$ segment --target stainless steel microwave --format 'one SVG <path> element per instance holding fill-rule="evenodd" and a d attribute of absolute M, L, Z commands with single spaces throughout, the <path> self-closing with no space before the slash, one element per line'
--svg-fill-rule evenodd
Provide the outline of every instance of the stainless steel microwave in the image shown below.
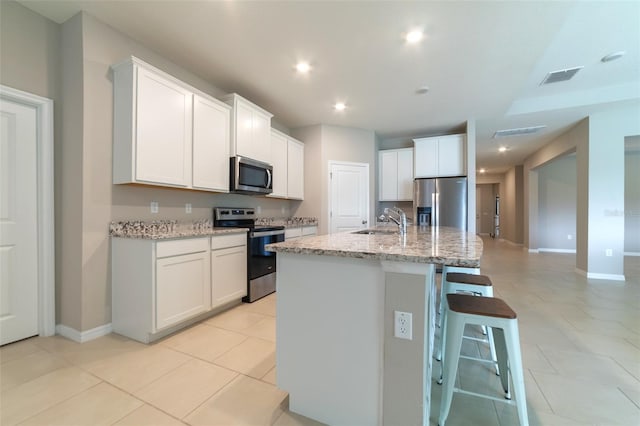
<path fill-rule="evenodd" d="M 230 191 L 234 193 L 249 194 L 255 195 L 262 194 L 268 194 L 272 192 L 272 180 L 273 168 L 270 164 L 240 156 L 236 156 L 230 158 Z"/>

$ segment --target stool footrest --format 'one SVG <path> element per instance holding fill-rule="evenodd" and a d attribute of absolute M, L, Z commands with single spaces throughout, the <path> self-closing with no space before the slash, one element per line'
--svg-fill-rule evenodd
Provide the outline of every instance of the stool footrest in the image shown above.
<path fill-rule="evenodd" d="M 476 357 L 461 355 L 458 357 L 461 359 L 473 360 L 473 361 L 489 363 L 495 365 L 497 365 L 497 361 L 491 360 L 492 359 L 487 359 Z"/>
<path fill-rule="evenodd" d="M 492 400 L 510 405 L 514 405 L 517 403 L 516 402 L 510 399 L 502 398 L 495 397 L 490 395 L 474 392 L 468 391 L 460 388 L 454 387 L 453 389 L 454 393 L 460 393 L 469 395 L 483 398 Z"/>

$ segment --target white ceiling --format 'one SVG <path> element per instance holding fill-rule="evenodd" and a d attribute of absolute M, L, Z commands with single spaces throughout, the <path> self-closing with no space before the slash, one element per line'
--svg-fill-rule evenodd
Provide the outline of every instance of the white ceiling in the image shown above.
<path fill-rule="evenodd" d="M 321 123 L 372 129 L 383 139 L 405 139 L 463 130 L 467 119 L 477 120 L 477 167 L 492 172 L 503 172 L 593 112 L 640 102 L 640 1 L 614 2 L 552 1 L 474 1 L 411 2 L 395 1 L 152 1 L 25 1 L 20 3 L 61 24 L 82 9 L 225 91 L 239 93 L 273 113 L 281 124 L 293 128 Z M 537 135 L 492 139 L 496 130 L 547 124 L 547 128 Z M 543 86 L 538 85 L 548 72 L 584 65 L 572 80 Z M 406 45 L 402 36 L 413 27 L 425 30 L 425 39 L 416 45 Z M 298 60 L 309 60 L 313 68 L 308 76 L 297 75 L 293 67 Z M 606 63 L 599 62 L 604 55 L 621 50 L 628 52 L 619 60 Z M 339 114 L 331 108 L 336 101 L 344 101 L 348 108 Z M 427 94 L 415 94 L 422 85 L 431 88 Z M 496 153 L 500 144 L 509 147 L 506 153 Z"/>

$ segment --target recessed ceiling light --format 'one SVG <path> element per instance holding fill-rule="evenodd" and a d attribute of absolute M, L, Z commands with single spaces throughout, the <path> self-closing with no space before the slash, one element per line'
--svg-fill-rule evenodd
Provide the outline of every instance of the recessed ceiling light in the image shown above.
<path fill-rule="evenodd" d="M 499 152 L 503 152 L 507 151 L 507 147 L 503 146 L 502 146 L 500 147 L 499 148 Z"/>
<path fill-rule="evenodd" d="M 417 89 L 416 89 L 415 93 L 418 94 L 424 94 L 428 93 L 429 89 L 429 87 L 427 86 L 423 86 Z"/>
<path fill-rule="evenodd" d="M 338 111 L 343 111 L 346 107 L 345 103 L 339 102 L 334 105 L 334 109 Z"/>
<path fill-rule="evenodd" d="M 601 58 L 601 62 L 605 63 L 608 62 L 618 59 L 625 55 L 627 53 L 624 51 L 618 51 L 608 54 Z"/>
<path fill-rule="evenodd" d="M 423 39 L 423 34 L 422 30 L 415 30 L 408 32 L 405 38 L 408 43 L 416 43 Z"/>
<path fill-rule="evenodd" d="M 479 173 L 483 174 L 487 171 L 483 168 L 481 168 L 480 170 L 479 168 Z"/>
<path fill-rule="evenodd" d="M 300 62 L 296 64 L 296 70 L 301 73 L 307 73 L 310 71 L 311 67 L 309 63 L 307 62 Z"/>

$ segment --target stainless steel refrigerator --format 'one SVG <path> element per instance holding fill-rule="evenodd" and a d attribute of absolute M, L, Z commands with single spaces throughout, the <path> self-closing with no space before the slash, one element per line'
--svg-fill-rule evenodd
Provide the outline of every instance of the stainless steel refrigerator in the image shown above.
<path fill-rule="evenodd" d="M 446 178 L 423 178 L 415 179 L 414 184 L 413 212 L 414 216 L 414 223 L 421 226 L 447 226 L 467 230 L 467 177 L 448 177 Z"/>

